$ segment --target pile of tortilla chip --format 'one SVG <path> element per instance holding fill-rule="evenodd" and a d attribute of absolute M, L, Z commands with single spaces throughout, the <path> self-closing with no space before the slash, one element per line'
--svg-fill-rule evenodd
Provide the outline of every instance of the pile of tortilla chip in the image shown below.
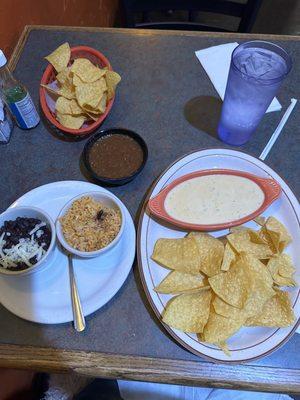
<path fill-rule="evenodd" d="M 216 345 L 229 355 L 226 341 L 243 326 L 286 327 L 293 324 L 295 318 L 291 304 L 288 292 L 280 288 L 297 286 L 293 276 L 295 270 L 290 256 L 282 252 L 291 241 L 291 237 L 282 223 L 273 217 L 266 219 L 260 217 L 255 221 L 261 226 L 258 231 L 252 230 L 242 226 L 231 229 L 229 234 L 220 240 L 213 237 L 206 233 L 192 232 L 180 239 L 160 239 L 156 242 L 152 256 L 154 261 L 171 271 L 154 290 L 159 293 L 176 295 L 167 303 L 162 318 L 163 322 L 172 327 L 190 333 L 196 333 L 199 340 Z"/>
<path fill-rule="evenodd" d="M 117 84 L 121 81 L 120 75 L 113 71 L 94 65 L 88 58 L 78 58 L 74 60 L 72 64 L 70 63 L 71 51 L 68 43 L 64 43 L 53 52 L 45 58 L 52 64 L 57 73 L 56 77 L 57 89 L 50 85 L 41 85 L 57 97 L 55 107 L 56 119 L 64 126 L 71 129 L 80 129 L 85 122 L 89 120 L 96 121 L 105 111 L 109 100 L 114 96 Z"/>

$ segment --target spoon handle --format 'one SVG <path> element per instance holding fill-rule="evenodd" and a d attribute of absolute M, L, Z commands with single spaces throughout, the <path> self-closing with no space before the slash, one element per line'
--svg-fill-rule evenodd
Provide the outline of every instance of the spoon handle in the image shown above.
<path fill-rule="evenodd" d="M 79 332 L 83 331 L 85 328 L 85 319 L 83 314 L 82 309 L 81 303 L 79 295 L 75 278 L 73 266 L 73 262 L 71 254 L 68 254 L 69 273 L 70 281 L 71 296 L 72 302 L 72 306 L 74 325 L 75 330 Z"/>

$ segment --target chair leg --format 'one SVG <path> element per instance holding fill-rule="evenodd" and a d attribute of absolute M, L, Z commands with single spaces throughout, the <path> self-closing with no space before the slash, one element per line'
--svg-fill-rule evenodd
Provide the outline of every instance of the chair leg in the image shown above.
<path fill-rule="evenodd" d="M 133 7 L 133 0 L 122 0 L 121 3 L 121 7 L 123 11 L 125 19 L 125 26 L 128 28 L 134 28 L 135 26 L 135 21 Z"/>
<path fill-rule="evenodd" d="M 145 23 L 150 22 L 149 17 L 149 13 L 147 12 L 143 12 L 142 15 L 142 22 Z"/>
<path fill-rule="evenodd" d="M 245 33 L 246 33 L 250 32 L 253 26 L 256 19 L 257 14 L 262 3 L 262 0 L 248 0 L 247 4 L 245 6 L 243 14 L 238 28 L 238 32 Z"/>
<path fill-rule="evenodd" d="M 197 11 L 191 10 L 189 10 L 188 13 L 188 21 L 191 22 L 195 22 L 196 20 L 197 15 Z"/>

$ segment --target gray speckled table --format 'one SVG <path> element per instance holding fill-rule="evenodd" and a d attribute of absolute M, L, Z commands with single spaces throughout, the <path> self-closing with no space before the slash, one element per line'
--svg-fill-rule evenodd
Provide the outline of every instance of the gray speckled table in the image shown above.
<path fill-rule="evenodd" d="M 11 67 L 16 66 L 15 73 L 31 91 L 37 105 L 39 81 L 47 63 L 42 58 L 66 40 L 72 45 L 84 44 L 98 49 L 106 55 L 114 68 L 122 77 L 114 106 L 102 127 L 122 126 L 136 131 L 143 136 L 149 147 L 149 160 L 142 174 L 135 180 L 125 186 L 111 189 L 128 207 L 135 217 L 149 186 L 167 165 L 185 153 L 201 148 L 225 146 L 214 136 L 221 104 L 215 91 L 193 51 L 210 46 L 237 40 L 241 41 L 260 36 L 248 35 L 146 31 L 88 28 L 33 27 L 25 29 L 11 60 Z M 239 366 L 213 365 L 193 355 L 176 344 L 161 327 L 149 307 L 141 286 L 136 265 L 122 288 L 108 304 L 87 318 L 87 330 L 81 334 L 76 333 L 71 324 L 49 326 L 30 323 L 15 316 L 0 305 L 0 365 L 5 366 L 63 371 L 73 370 L 84 374 L 179 383 L 283 392 L 300 392 L 300 335 L 296 335 L 280 349 L 271 355 L 248 365 Z M 53 181 L 74 179 L 85 180 L 80 168 L 79 158 L 85 141 L 73 142 L 61 140 L 43 120 L 36 129 L 26 132 L 15 128 L 11 142 L 0 148 L 0 179 L 1 211 L 22 194 L 35 187 Z M 276 143 L 266 162 L 286 180 L 296 195 L 300 196 L 300 189 L 297 171 L 300 145 L 299 127 L 300 118 L 297 110 L 292 115 L 283 133 Z M 298 37 L 265 36 L 264 38 L 280 43 L 291 55 L 295 64 L 291 73 L 278 95 L 285 111 L 291 97 L 298 97 L 300 48 Z M 284 111 L 266 114 L 253 139 L 242 149 L 252 155 L 258 156 L 282 116 Z"/>

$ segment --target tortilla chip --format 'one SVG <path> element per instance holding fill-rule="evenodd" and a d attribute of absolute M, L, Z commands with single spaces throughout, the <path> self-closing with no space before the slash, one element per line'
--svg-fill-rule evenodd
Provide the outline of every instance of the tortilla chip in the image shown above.
<path fill-rule="evenodd" d="M 78 76 L 74 74 L 73 75 L 72 82 L 74 86 L 78 86 L 83 84 L 86 83 L 82 81 L 79 76 Z"/>
<path fill-rule="evenodd" d="M 266 228 L 271 238 L 276 249 L 280 252 L 282 252 L 292 240 L 291 236 L 290 235 L 284 225 L 274 217 L 270 216 L 267 220 L 265 224 L 265 228 Z"/>
<path fill-rule="evenodd" d="M 70 47 L 68 43 L 64 43 L 55 50 L 52 53 L 45 57 L 53 66 L 58 73 L 65 69 L 67 66 L 70 60 L 71 52 Z"/>
<path fill-rule="evenodd" d="M 222 271 L 227 271 L 231 268 L 230 267 L 235 260 L 236 258 L 236 254 L 231 246 L 229 242 L 227 242 L 225 246 L 225 249 L 222 263 L 221 268 Z"/>
<path fill-rule="evenodd" d="M 240 263 L 250 271 L 253 276 L 254 282 L 261 280 L 266 283 L 267 286 L 272 287 L 273 283 L 272 277 L 269 270 L 268 269 L 264 264 L 252 255 L 251 254 L 241 253 L 241 255 L 238 262 Z"/>
<path fill-rule="evenodd" d="M 228 272 L 223 272 L 208 279 L 210 285 L 215 294 L 225 301 L 227 303 L 235 307 L 243 308 L 247 299 L 249 295 L 249 277 L 247 269 L 243 267 L 242 263 L 237 263 L 232 265 Z"/>
<path fill-rule="evenodd" d="M 73 115 L 81 115 L 84 113 L 84 109 L 83 111 L 82 109 L 79 105 L 77 101 L 78 100 L 72 99 L 70 103 L 71 113 Z"/>
<path fill-rule="evenodd" d="M 70 100 L 76 98 L 74 87 L 66 83 L 63 86 L 62 85 L 58 91 L 59 95 L 64 97 Z"/>
<path fill-rule="evenodd" d="M 199 340 L 214 344 L 224 351 L 226 355 L 231 355 L 225 342 L 243 326 L 285 327 L 291 325 L 295 318 L 288 293 L 279 290 L 277 286 L 295 286 L 297 282 L 292 278 L 295 270 L 290 256 L 281 252 L 292 239 L 283 225 L 273 217 L 266 219 L 259 217 L 256 222 L 262 227 L 257 231 L 241 226 L 230 228 L 231 233 L 217 239 L 205 233 L 191 232 L 183 239 L 159 239 L 156 243 L 152 258 L 163 266 L 173 270 L 154 290 L 160 293 L 180 295 L 169 301 L 164 316 L 166 323 L 175 328 L 188 332 L 196 333 Z M 200 293 L 210 293 L 210 300 L 206 301 L 204 309 L 200 307 L 197 297 L 186 298 L 182 296 L 200 295 Z M 209 312 L 206 324 L 207 312 Z"/>
<path fill-rule="evenodd" d="M 102 115 L 105 112 L 107 103 L 107 95 L 108 94 L 104 93 L 99 103 L 96 108 L 96 110 L 98 110 Z"/>
<path fill-rule="evenodd" d="M 238 319 L 228 318 L 218 314 L 217 315 L 214 311 L 212 307 L 211 309 L 207 323 L 204 328 L 203 333 L 198 336 L 200 340 L 220 346 L 224 347 L 224 342 L 240 329 L 243 323 L 243 319 Z"/>
<path fill-rule="evenodd" d="M 102 83 L 100 79 L 98 81 L 90 83 L 85 83 L 81 85 L 75 87 L 75 91 L 78 104 L 85 109 L 88 105 L 92 110 L 96 108 L 100 101 L 105 91 Z"/>
<path fill-rule="evenodd" d="M 180 239 L 158 239 L 155 245 L 154 250 L 152 255 L 152 259 L 161 265 L 167 268 L 183 272 L 188 273 L 199 275 L 200 271 L 199 254 L 198 247 L 196 241 L 192 238 L 185 237 Z"/>
<path fill-rule="evenodd" d="M 266 218 L 262 216 L 257 216 L 259 217 L 254 218 L 254 220 L 258 225 L 263 226 L 264 226 L 266 219 Z"/>
<path fill-rule="evenodd" d="M 236 226 L 229 228 L 229 232 L 231 233 L 235 233 L 247 230 L 248 228 L 242 225 L 238 225 L 240 226 Z"/>
<path fill-rule="evenodd" d="M 62 114 L 66 114 L 75 116 L 79 115 L 83 116 L 84 112 L 80 107 L 75 99 L 70 100 L 63 97 L 59 97 L 56 102 L 55 108 L 58 113 Z"/>
<path fill-rule="evenodd" d="M 251 242 L 258 244 L 265 244 L 269 245 L 268 242 L 266 244 L 266 240 L 260 235 L 259 231 L 251 230 L 253 229 L 248 229 L 248 232 Z M 270 250 L 272 251 L 271 248 Z"/>
<path fill-rule="evenodd" d="M 275 284 L 279 286 L 288 286 L 293 287 L 298 285 L 296 283 L 292 276 L 295 271 L 295 267 L 294 269 L 291 258 L 286 254 L 280 254 L 272 257 L 268 262 L 267 267 L 272 277 Z"/>
<path fill-rule="evenodd" d="M 246 321 L 245 326 L 255 326 L 278 327 L 287 327 L 291 325 L 295 320 L 295 316 L 293 311 L 288 293 L 280 290 L 276 290 L 276 295 L 269 299 L 265 304 L 261 312 L 254 317 L 250 318 Z"/>
<path fill-rule="evenodd" d="M 206 287 L 204 278 L 202 274 L 196 275 L 188 274 L 177 271 L 171 271 L 166 277 L 158 286 L 153 289 L 158 293 L 171 294 L 176 294 L 184 292 L 189 292 L 192 290 L 198 289 Z"/>
<path fill-rule="evenodd" d="M 70 85 L 72 82 L 70 73 L 70 69 L 71 68 L 67 67 L 60 72 L 56 75 L 56 79 L 59 83 L 59 84 L 63 85 L 67 82 L 69 82 Z"/>
<path fill-rule="evenodd" d="M 205 233 L 196 232 L 192 232 L 188 234 L 188 238 L 192 238 L 198 246 L 199 257 L 200 267 L 200 271 L 204 273 L 210 277 L 219 273 L 223 257 L 224 251 L 224 246 L 222 242 L 212 236 Z"/>
<path fill-rule="evenodd" d="M 79 58 L 74 60 L 74 62 L 71 67 L 71 72 L 75 75 L 76 75 L 85 83 L 91 83 L 96 81 L 100 79 L 106 72 L 107 71 L 103 70 L 96 66 L 89 60 L 85 58 Z"/>
<path fill-rule="evenodd" d="M 53 94 L 57 96 L 61 96 L 60 95 L 58 90 L 54 90 L 53 88 L 49 86 L 44 84 L 40 84 L 40 86 L 41 86 L 47 90 L 50 94 Z"/>
<path fill-rule="evenodd" d="M 279 267 L 279 271 L 278 269 L 279 275 L 281 275 L 283 277 L 292 277 L 296 270 L 294 266 L 291 258 L 288 254 L 284 253 L 277 256 L 277 260 L 278 258 L 280 260 Z"/>
<path fill-rule="evenodd" d="M 217 345 L 226 355 L 230 357 L 231 355 L 230 351 L 226 342 L 224 341 L 225 342 L 221 342 L 217 343 Z"/>
<path fill-rule="evenodd" d="M 202 332 L 204 327 L 207 322 L 209 314 L 211 298 L 211 290 L 204 290 L 196 293 L 188 294 L 182 294 L 171 299 L 167 304 L 163 314 L 163 322 L 172 327 L 181 330 L 185 332 L 196 333 Z"/>
<path fill-rule="evenodd" d="M 107 82 L 108 94 L 108 101 L 112 98 L 114 97 L 117 84 L 121 81 L 121 78 L 119 74 L 113 71 L 109 70 L 107 70 L 105 74 L 106 84 Z"/>
<path fill-rule="evenodd" d="M 103 94 L 99 102 L 95 108 L 92 108 L 92 107 L 88 105 L 84 105 L 83 107 L 86 111 L 88 113 L 92 115 L 93 116 L 97 116 L 97 118 L 98 120 L 99 116 L 105 112 L 107 103 L 107 93 L 103 93 Z"/>
<path fill-rule="evenodd" d="M 271 288 L 266 285 L 261 281 L 258 281 L 253 287 L 245 303 L 245 306 L 241 309 L 232 306 L 228 304 L 218 297 L 216 296 L 213 302 L 214 309 L 216 313 L 225 317 L 229 318 L 240 319 L 244 321 L 248 318 L 256 315 L 260 313 L 266 301 L 268 301 L 271 297 L 275 295 L 275 291 Z"/>
<path fill-rule="evenodd" d="M 216 296 L 212 302 L 213 307 L 216 314 L 223 316 L 227 318 L 233 318 L 235 319 L 243 317 L 244 313 L 244 309 L 239 309 L 241 308 L 234 307 L 223 301 L 220 297 Z"/>
<path fill-rule="evenodd" d="M 72 114 L 71 109 L 71 105 L 70 107 L 71 100 L 69 100 L 64 97 L 60 96 L 57 100 L 55 106 L 56 111 L 61 114 Z"/>
<path fill-rule="evenodd" d="M 266 226 L 262 226 L 262 227 L 258 232 L 258 233 L 261 238 L 269 247 L 273 254 L 276 254 L 278 251 L 274 245 L 274 244 L 269 233 L 265 227 Z"/>
<path fill-rule="evenodd" d="M 239 309 L 228 304 L 221 299 L 217 297 L 214 300 L 213 305 L 216 313 L 229 318 L 242 319 L 246 320 L 247 318 L 255 315 L 260 312 L 266 301 L 275 294 L 274 290 L 272 289 L 273 281 L 271 276 L 264 264 L 250 255 L 242 253 L 242 255 L 236 264 L 239 267 L 246 270 L 248 274 L 248 296 L 243 307 Z"/>
<path fill-rule="evenodd" d="M 83 116 L 75 116 L 64 114 L 57 113 L 57 118 L 60 123 L 64 126 L 71 129 L 80 129 L 83 124 L 85 121 L 85 117 Z"/>
<path fill-rule="evenodd" d="M 88 111 L 84 110 L 85 114 L 87 115 L 88 119 L 90 119 L 94 121 L 97 121 L 99 118 L 99 114 L 94 114 Z"/>
<path fill-rule="evenodd" d="M 248 230 L 245 230 L 234 233 L 227 235 L 227 239 L 233 248 L 237 253 L 245 252 L 248 254 L 252 254 L 256 257 L 260 259 L 265 259 L 269 258 L 273 254 L 271 250 L 267 244 L 258 243 L 254 243 L 251 239 L 251 235 Z"/>

